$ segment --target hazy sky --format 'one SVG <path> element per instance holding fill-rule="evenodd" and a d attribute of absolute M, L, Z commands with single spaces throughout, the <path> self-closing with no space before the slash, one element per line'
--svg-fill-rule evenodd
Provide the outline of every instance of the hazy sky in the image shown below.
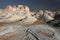
<path fill-rule="evenodd" d="M 36 9 L 34 8 L 43 9 L 53 9 L 51 8 L 55 9 L 53 8 L 60 9 L 60 0 L 0 0 L 0 8 L 3 8 L 8 5 L 16 5 L 21 4 L 29 6 L 31 9 Z"/>

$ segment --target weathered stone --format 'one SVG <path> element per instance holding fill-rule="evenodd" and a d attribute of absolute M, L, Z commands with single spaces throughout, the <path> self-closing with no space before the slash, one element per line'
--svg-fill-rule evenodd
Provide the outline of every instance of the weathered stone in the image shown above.
<path fill-rule="evenodd" d="M 0 23 L 7 23 L 11 22 L 20 21 L 22 25 L 23 24 L 26 25 L 34 23 L 34 22 L 38 20 L 35 18 L 35 16 L 30 15 L 33 13 L 29 11 L 29 7 L 21 5 L 16 6 L 18 7 L 11 6 L 7 6 L 5 10 L 1 13 L 0 14 Z"/>
<path fill-rule="evenodd" d="M 48 21 L 54 18 L 53 17 L 55 14 L 52 15 L 52 13 L 56 13 L 51 11 L 48 11 L 46 10 L 46 11 L 41 10 L 39 12 L 32 12 L 29 10 L 29 7 L 26 6 L 23 6 L 23 5 L 18 5 L 18 6 L 7 6 L 6 9 L 1 9 L 1 11 L 0 11 L 0 40 L 60 40 L 60 31 L 59 31 L 60 29 L 58 30 L 58 28 L 57 28 L 50 26 L 44 23 L 44 20 L 46 20 Z M 44 19 L 44 18 L 46 18 Z M 51 14 L 50 14 L 51 13 Z"/>

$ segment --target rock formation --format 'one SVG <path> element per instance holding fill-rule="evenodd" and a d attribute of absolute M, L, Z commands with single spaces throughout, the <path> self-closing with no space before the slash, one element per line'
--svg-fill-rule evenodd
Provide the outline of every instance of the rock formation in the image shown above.
<path fill-rule="evenodd" d="M 6 23 L 11 22 L 20 21 L 22 23 L 27 24 L 31 24 L 35 22 L 36 21 L 38 20 L 33 16 L 32 15 L 31 16 L 32 12 L 30 12 L 28 7 L 27 6 L 19 5 L 17 7 L 15 6 L 8 6 L 4 9 L 2 10 L 5 10 L 1 13 L 0 14 L 0 23 Z M 34 19 L 34 20 L 33 21 L 33 19 Z M 28 21 L 25 21 L 26 20 Z"/>
<path fill-rule="evenodd" d="M 56 12 L 48 11 L 48 10 L 39 10 L 39 12 L 31 12 L 28 6 L 18 5 L 18 6 L 16 6 L 14 5 L 14 6 L 11 6 L 10 5 L 6 7 L 5 9 L 0 9 L 0 40 L 60 40 L 60 31 L 58 29 L 48 25 L 47 22 L 51 21 L 51 20 L 55 20 L 57 15 L 56 15 Z M 53 14 L 52 14 L 53 13 Z M 58 13 L 59 14 L 59 13 Z M 56 16 L 55 15 L 56 15 Z M 59 18 L 58 18 L 59 19 Z M 46 24 L 45 23 L 46 23 Z"/>

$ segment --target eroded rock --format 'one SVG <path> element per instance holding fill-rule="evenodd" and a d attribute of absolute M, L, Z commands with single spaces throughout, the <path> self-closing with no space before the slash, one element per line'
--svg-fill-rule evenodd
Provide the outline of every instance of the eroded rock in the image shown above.
<path fill-rule="evenodd" d="M 39 12 L 32 12 L 29 10 L 29 7 L 26 6 L 23 6 L 23 5 L 18 5 L 18 6 L 7 6 L 5 9 L 1 9 L 1 11 L 0 11 L 0 40 L 60 40 L 60 35 L 59 35 L 60 33 L 58 31 L 56 31 L 57 30 L 50 26 L 46 24 L 43 21 L 45 20 L 48 20 L 46 22 L 52 19 L 55 14 L 52 15 L 52 13 L 55 13 L 55 12 L 47 11 L 47 10 L 46 11 L 40 10 Z M 42 23 L 42 24 L 38 24 L 38 23 Z M 39 19 L 40 21 L 37 20 Z M 41 18 L 41 20 L 40 19 Z M 44 19 L 44 18 L 46 18 Z M 42 20 L 43 19 L 43 21 Z M 50 14 L 51 13 L 51 14 Z M 41 21 L 41 22 L 40 21 Z M 32 24 L 32 25 L 31 25 Z"/>
<path fill-rule="evenodd" d="M 5 10 L 1 13 L 0 14 L 0 23 L 4 23 L 13 22 L 21 20 L 23 20 L 19 22 L 26 24 L 24 23 L 28 24 L 31 24 L 35 22 L 36 21 L 38 20 L 33 16 L 32 15 L 31 16 L 32 12 L 30 12 L 28 7 L 27 6 L 19 5 L 17 7 L 13 6 L 7 6 Z M 25 22 L 25 20 L 26 20 L 26 21 Z"/>

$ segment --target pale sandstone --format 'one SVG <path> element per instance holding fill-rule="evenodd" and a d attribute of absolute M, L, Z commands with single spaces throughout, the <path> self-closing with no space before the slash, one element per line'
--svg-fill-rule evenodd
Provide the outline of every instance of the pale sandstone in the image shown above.
<path fill-rule="evenodd" d="M 2 30 L 0 30 L 0 40 L 25 40 L 26 35 L 25 30 L 26 28 L 16 23 L 12 23 L 8 24 L 4 24 L 0 25 L 0 26 Z M 4 29 L 3 30 L 3 28 L 4 28 Z"/>
<path fill-rule="evenodd" d="M 12 6 L 8 5 L 10 6 L 6 6 L 5 10 L 10 11 L 12 10 Z"/>
<path fill-rule="evenodd" d="M 24 25 L 30 25 L 37 21 L 36 17 L 31 15 L 27 15 L 27 17 L 19 22 L 21 23 L 19 24 Z"/>
<path fill-rule="evenodd" d="M 17 8 L 13 6 L 7 6 L 5 11 L 2 11 L 4 12 L 0 14 L 1 15 L 0 19 L 0 23 L 5 23 L 18 21 L 23 19 L 23 21 L 22 23 L 26 24 L 24 23 L 29 24 L 27 23 L 31 24 L 35 22 L 36 21 L 38 20 L 33 16 L 32 15 L 31 16 L 32 12 L 30 12 L 28 7 L 27 6 L 19 5 L 18 4 Z M 24 18 L 28 17 L 27 18 L 27 19 Z M 26 22 L 26 20 L 27 20 L 27 21 Z"/>
<path fill-rule="evenodd" d="M 0 40 L 59 40 L 60 36 L 58 32 L 56 33 L 55 29 L 52 28 L 52 27 L 48 26 L 49 25 L 43 24 L 44 23 L 44 20 L 41 19 L 40 21 L 37 20 L 39 16 L 37 16 L 37 18 L 36 18 L 36 15 L 34 15 L 34 12 L 30 12 L 29 8 L 27 6 L 23 6 L 23 5 L 18 5 L 17 9 L 16 6 L 10 6 L 5 9 L 3 12 L 0 13 L 0 18 L 2 18 L 2 20 L 0 19 Z M 51 19 L 51 16 L 48 15 L 48 13 L 45 13 L 45 16 L 44 17 L 49 21 Z M 42 16 L 44 12 L 42 10 L 40 10 L 39 14 L 36 14 Z M 43 25 L 39 24 L 38 23 L 42 23 Z M 33 25 L 30 25 L 33 24 Z M 19 8 L 21 8 L 19 9 Z M 49 18 L 49 20 L 48 19 Z M 11 22 L 13 22 L 11 23 Z M 27 26 L 27 25 L 29 25 Z M 35 23 L 35 24 L 34 23 Z M 37 24 L 36 23 L 37 23 Z M 23 26 L 22 26 L 23 25 Z M 58 33 L 58 34 L 57 33 Z M 58 36 L 58 37 L 57 37 Z"/>

